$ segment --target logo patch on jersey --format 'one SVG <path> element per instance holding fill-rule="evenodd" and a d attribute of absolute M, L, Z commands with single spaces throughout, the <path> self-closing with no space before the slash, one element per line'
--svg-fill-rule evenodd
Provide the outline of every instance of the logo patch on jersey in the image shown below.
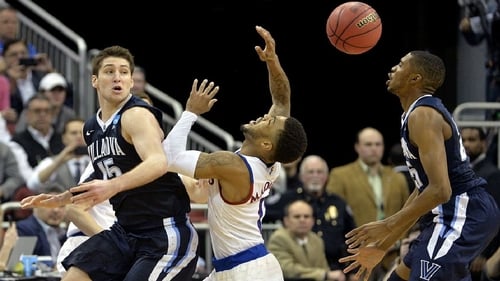
<path fill-rule="evenodd" d="M 420 263 L 421 263 L 420 270 L 420 278 L 424 280 L 430 280 L 433 276 L 441 267 L 441 265 L 424 260 L 421 260 Z"/>
<path fill-rule="evenodd" d="M 90 134 L 91 134 L 95 131 L 93 130 L 90 130 L 86 131 L 86 136 L 90 136 Z"/>

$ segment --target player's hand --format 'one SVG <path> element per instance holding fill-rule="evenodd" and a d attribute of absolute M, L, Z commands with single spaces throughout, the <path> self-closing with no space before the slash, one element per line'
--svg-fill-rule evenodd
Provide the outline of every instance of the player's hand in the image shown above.
<path fill-rule="evenodd" d="M 355 275 L 356 280 L 361 280 L 368 281 L 369 278 L 374 267 L 379 263 L 380 263 L 385 255 L 385 251 L 374 246 L 367 246 L 365 247 L 348 249 L 347 251 L 352 254 L 352 255 L 338 259 L 340 263 L 352 262 L 342 271 L 346 274 L 357 268 L 359 268 Z"/>
<path fill-rule="evenodd" d="M 276 59 L 276 54 L 275 50 L 276 46 L 274 38 L 271 35 L 269 31 L 264 28 L 260 26 L 256 26 L 256 30 L 259 35 L 263 38 L 265 42 L 265 46 L 263 50 L 260 46 L 255 46 L 255 49 L 261 61 L 267 61 L 271 60 Z"/>
<path fill-rule="evenodd" d="M 87 210 L 96 205 L 104 201 L 109 199 L 114 196 L 118 192 L 110 180 L 91 180 L 93 181 L 83 183 L 77 186 L 70 189 L 71 193 L 77 194 L 71 197 L 71 203 L 78 205 L 84 209 Z"/>
<path fill-rule="evenodd" d="M 365 224 L 352 230 L 346 234 L 346 239 L 345 243 L 351 248 L 356 248 L 361 246 L 365 246 L 370 244 L 374 244 L 384 240 L 391 235 L 391 231 L 384 220 L 379 220 L 381 221 L 376 221 Z"/>
<path fill-rule="evenodd" d="M 68 191 L 58 194 L 44 194 L 44 193 L 24 198 L 20 202 L 23 209 L 36 207 L 55 208 L 59 207 L 64 206 L 70 203 L 71 195 L 72 194 Z"/>
<path fill-rule="evenodd" d="M 186 110 L 196 114 L 200 115 L 209 111 L 218 100 L 213 98 L 219 90 L 219 86 L 215 86 L 214 82 L 209 83 L 207 79 L 204 79 L 198 87 L 198 79 L 194 79 L 192 87 L 191 92 L 186 104 Z"/>

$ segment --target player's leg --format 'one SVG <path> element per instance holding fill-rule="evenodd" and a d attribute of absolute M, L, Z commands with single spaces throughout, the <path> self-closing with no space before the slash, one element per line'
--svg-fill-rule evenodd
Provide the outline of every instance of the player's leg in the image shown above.
<path fill-rule="evenodd" d="M 196 269 L 197 259 L 198 236 L 196 230 L 188 220 L 184 219 L 184 221 L 180 221 L 152 230 L 142 235 L 134 234 L 137 239 L 136 247 L 137 255 L 134 263 L 131 267 L 123 281 L 160 280 L 168 280 L 172 281 L 191 280 Z"/>
<path fill-rule="evenodd" d="M 71 252 L 61 263 L 67 271 L 64 277 L 65 281 L 87 280 L 76 278 L 84 272 L 93 280 L 121 281 L 126 274 L 132 264 L 135 253 L 135 239 L 127 236 L 125 232 L 119 225 L 115 224 L 109 230 L 105 230 L 90 237 Z M 73 267 L 79 270 L 72 269 Z"/>
<path fill-rule="evenodd" d="M 62 281 L 92 281 L 92 280 L 85 271 L 83 271 L 75 266 L 71 266 L 66 272 L 61 280 Z"/>

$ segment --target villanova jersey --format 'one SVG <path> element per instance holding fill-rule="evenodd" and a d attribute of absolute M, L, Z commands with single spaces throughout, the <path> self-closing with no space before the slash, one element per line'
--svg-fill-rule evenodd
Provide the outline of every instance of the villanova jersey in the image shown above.
<path fill-rule="evenodd" d="M 487 184 L 484 179 L 475 175 L 470 167 L 468 158 L 464 149 L 458 127 L 451 115 L 439 99 L 431 95 L 425 95 L 416 100 L 402 116 L 401 137 L 401 143 L 409 170 L 416 184 L 416 188 L 421 192 L 428 186 L 429 182 L 419 158 L 419 149 L 412 145 L 409 139 L 408 122 L 408 117 L 415 108 L 422 106 L 432 107 L 439 112 L 451 127 L 452 136 L 444 142 L 447 157 L 448 173 L 452 191 L 451 199 L 436 207 L 420 219 L 421 234 L 413 243 L 408 253 L 404 258 L 404 263 L 411 268 L 409 280 L 470 280 L 469 266 L 472 260 L 481 253 L 497 232 L 500 218 L 499 210 L 492 196 L 483 188 Z"/>
<path fill-rule="evenodd" d="M 428 179 L 426 174 L 419 159 L 419 149 L 411 144 L 409 139 L 408 124 L 408 116 L 417 106 L 428 106 L 433 108 L 440 112 L 445 120 L 450 124 L 452 130 L 452 134 L 451 138 L 445 141 L 445 147 L 447 159 L 448 170 L 452 191 L 452 196 L 473 190 L 473 188 L 486 185 L 486 181 L 475 174 L 470 166 L 469 160 L 464 148 L 462 142 L 458 127 L 449 112 L 442 103 L 440 99 L 431 95 L 425 95 L 416 100 L 410 107 L 407 113 L 403 114 L 402 118 L 401 135 L 401 143 L 409 170 L 420 192 L 428 185 Z"/>
<path fill-rule="evenodd" d="M 281 168 L 281 164 L 277 162 L 268 167 L 265 163 L 258 158 L 242 155 L 236 152 L 242 159 L 245 163 L 248 169 L 250 178 L 250 190 L 248 198 L 245 202 L 238 204 L 232 204 L 225 201 L 220 192 L 221 188 L 217 179 L 209 179 L 208 222 L 210 226 L 210 236 L 212 240 L 214 255 L 216 259 L 221 259 L 239 253 L 252 247 L 264 243 L 261 231 L 262 229 L 262 219 L 265 214 L 264 198 L 268 196 L 273 183 L 277 178 Z"/>
<path fill-rule="evenodd" d="M 114 209 L 119 224 L 126 230 L 133 229 L 137 230 L 155 227 L 164 227 L 163 219 L 167 217 L 185 217 L 190 210 L 190 201 L 184 186 L 176 173 L 167 172 L 166 174 L 143 186 L 121 192 L 109 199 Z M 121 134 L 121 116 L 127 110 L 136 106 L 146 107 L 152 112 L 162 128 L 162 115 L 160 111 L 146 103 L 132 94 L 128 101 L 104 125 L 98 118 L 99 112 L 92 118 L 86 121 L 84 127 L 84 136 L 95 173 L 95 179 L 111 179 L 127 172 L 142 162 L 134 146 L 126 141 Z"/>

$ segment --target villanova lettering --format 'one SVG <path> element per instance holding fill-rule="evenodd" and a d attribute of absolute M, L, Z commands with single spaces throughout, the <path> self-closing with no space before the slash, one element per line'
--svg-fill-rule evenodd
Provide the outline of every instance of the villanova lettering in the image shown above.
<path fill-rule="evenodd" d="M 425 260 L 421 260 L 420 273 L 420 278 L 423 280 L 430 280 L 433 276 L 441 267 L 441 265 L 435 263 L 431 263 Z"/>
<path fill-rule="evenodd" d="M 94 161 L 100 158 L 111 155 L 125 155 L 118 143 L 118 141 L 116 137 L 106 137 L 104 138 L 92 143 L 89 147 L 89 154 L 92 160 L 93 161 Z"/>
<path fill-rule="evenodd" d="M 265 193 L 272 187 L 272 182 L 268 181 L 266 181 L 263 188 L 260 190 L 256 190 L 252 196 L 250 200 L 250 202 L 254 202 L 260 200 Z"/>

